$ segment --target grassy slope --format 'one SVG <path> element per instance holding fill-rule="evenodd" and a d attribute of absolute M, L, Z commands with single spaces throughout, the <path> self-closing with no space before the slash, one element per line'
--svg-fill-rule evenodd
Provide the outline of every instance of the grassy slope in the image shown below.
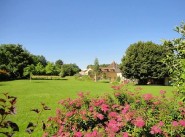
<path fill-rule="evenodd" d="M 112 85 L 108 83 L 96 83 L 89 81 L 79 81 L 72 79 L 74 78 L 70 78 L 66 80 L 34 80 L 31 82 L 27 80 L 21 80 L 6 82 L 0 82 L 0 93 L 5 92 L 9 92 L 11 96 L 12 95 L 18 97 L 17 106 L 17 114 L 12 118 L 13 117 L 8 118 L 11 119 L 17 123 L 20 127 L 20 133 L 16 134 L 17 137 L 22 136 L 20 137 L 29 136 L 24 132 L 29 121 L 34 121 L 35 118 L 36 120 L 37 115 L 33 112 L 30 111 L 30 109 L 40 107 L 40 103 L 43 102 L 47 104 L 52 110 L 45 113 L 41 119 L 45 119 L 50 116 L 54 115 L 56 107 L 58 106 L 57 103 L 60 99 L 67 98 L 75 98 L 77 93 L 81 91 L 90 91 L 91 95 L 101 95 L 108 92 L 112 92 L 113 90 L 111 88 Z M 170 93 L 173 89 L 172 87 L 160 86 L 140 86 L 144 89 L 143 90 L 142 92 L 147 93 L 149 92 L 154 94 L 157 95 L 161 89 L 166 90 Z M 36 137 L 37 136 L 41 136 L 41 132 L 37 132 L 32 136 Z M 133 89 L 137 87 L 137 86 L 131 87 L 128 88 Z"/>

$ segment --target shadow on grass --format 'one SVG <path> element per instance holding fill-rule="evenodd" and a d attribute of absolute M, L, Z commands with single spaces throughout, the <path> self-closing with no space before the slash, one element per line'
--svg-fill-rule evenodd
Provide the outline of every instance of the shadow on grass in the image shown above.
<path fill-rule="evenodd" d="M 46 83 L 46 81 L 53 80 L 51 81 L 56 81 L 63 80 L 61 81 L 65 80 L 69 80 L 65 78 L 63 79 L 32 79 L 31 82 L 36 83 Z"/>
<path fill-rule="evenodd" d="M 164 86 L 169 87 L 167 86 L 172 86 L 174 85 L 169 85 L 157 84 L 135 84 L 135 86 L 154 86 L 152 87 L 159 86 Z"/>

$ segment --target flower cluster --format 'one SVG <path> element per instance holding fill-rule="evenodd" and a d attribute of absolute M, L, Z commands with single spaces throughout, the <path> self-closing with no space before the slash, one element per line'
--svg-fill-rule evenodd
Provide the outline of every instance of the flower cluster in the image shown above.
<path fill-rule="evenodd" d="M 127 91 L 123 91 L 119 88 L 112 87 L 116 90 L 114 96 L 110 95 L 105 95 L 100 97 L 92 98 L 85 93 L 78 93 L 79 97 L 76 99 L 66 99 L 59 102 L 62 106 L 62 108 L 58 108 L 56 112 L 56 116 L 49 118 L 46 130 L 43 136 L 48 137 L 46 136 L 59 137 L 59 136 L 66 137 L 100 137 L 104 136 L 113 137 L 117 136 L 128 137 L 136 137 L 141 136 L 145 137 L 150 136 L 175 136 L 183 136 L 185 133 L 185 105 L 183 102 L 179 102 L 173 97 L 170 98 L 165 96 L 166 91 L 160 90 L 160 96 L 154 96 L 151 94 L 147 94 L 141 95 L 138 89 L 133 92 Z M 121 85 L 120 87 L 125 85 Z"/>

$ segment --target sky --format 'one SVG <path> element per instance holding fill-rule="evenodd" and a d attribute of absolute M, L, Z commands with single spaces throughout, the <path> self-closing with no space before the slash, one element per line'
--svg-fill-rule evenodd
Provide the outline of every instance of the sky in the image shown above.
<path fill-rule="evenodd" d="M 95 57 L 99 59 L 99 64 L 109 64 L 113 61 L 121 64 L 121 59 L 129 45 L 141 41 L 153 41 L 154 43 L 161 44 L 161 40 L 166 39 L 168 40 L 180 37 L 173 29 L 183 21 L 185 21 L 185 0 L 0 0 L 0 44 L 20 44 L 31 53 L 35 55 L 43 55 L 49 61 L 54 62 L 59 59 L 63 60 L 64 63 L 76 63 L 81 69 L 85 69 L 90 64 L 94 64 Z"/>

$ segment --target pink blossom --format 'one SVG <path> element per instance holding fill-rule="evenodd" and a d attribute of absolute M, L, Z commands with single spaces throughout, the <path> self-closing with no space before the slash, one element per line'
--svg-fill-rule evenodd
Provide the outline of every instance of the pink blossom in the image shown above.
<path fill-rule="evenodd" d="M 91 105 L 91 107 L 89 107 L 89 111 L 91 112 L 95 110 L 94 109 Z"/>
<path fill-rule="evenodd" d="M 176 121 L 173 121 L 172 124 L 175 128 L 176 127 L 180 124 Z"/>
<path fill-rule="evenodd" d="M 127 114 L 125 113 L 130 109 L 130 105 L 128 104 L 127 103 L 122 111 L 123 114 Z"/>
<path fill-rule="evenodd" d="M 105 113 L 109 110 L 109 106 L 106 104 L 102 104 L 101 106 L 101 110 Z"/>
<path fill-rule="evenodd" d="M 129 134 L 127 132 L 123 132 L 123 136 L 121 137 L 129 137 Z"/>
<path fill-rule="evenodd" d="M 151 129 L 150 133 L 153 134 L 161 133 L 162 131 L 160 127 L 156 125 L 154 125 Z"/>
<path fill-rule="evenodd" d="M 153 95 L 149 93 L 148 94 L 144 94 L 143 96 L 144 100 L 148 101 L 152 99 L 153 97 Z"/>
<path fill-rule="evenodd" d="M 110 112 L 109 115 L 109 117 L 114 118 L 116 118 L 118 114 L 117 112 Z"/>
<path fill-rule="evenodd" d="M 118 92 L 114 94 L 116 95 L 115 96 L 117 97 L 121 95 L 122 94 Z"/>
<path fill-rule="evenodd" d="M 163 95 L 167 92 L 164 90 L 160 90 L 160 94 Z"/>
<path fill-rule="evenodd" d="M 75 113 L 71 112 L 67 112 L 66 115 L 66 117 L 70 117 Z"/>
<path fill-rule="evenodd" d="M 137 117 L 139 118 L 135 118 L 137 119 L 133 121 L 135 122 L 133 122 L 135 126 L 142 128 L 145 124 L 145 122 L 141 117 Z"/>
<path fill-rule="evenodd" d="M 104 99 L 98 99 L 100 100 L 95 100 L 94 103 L 95 106 L 99 106 L 103 104 L 105 101 Z"/>
<path fill-rule="evenodd" d="M 179 123 L 180 125 L 185 127 L 185 120 L 180 120 Z"/>
<path fill-rule="evenodd" d="M 96 115 L 100 120 L 104 119 L 104 115 L 103 115 L 99 113 Z"/>
<path fill-rule="evenodd" d="M 74 137 L 82 137 L 82 133 L 80 132 L 76 132 L 74 135 Z"/>
<path fill-rule="evenodd" d="M 79 92 L 78 95 L 79 97 L 83 98 L 84 97 L 84 93 L 83 92 Z"/>
<path fill-rule="evenodd" d="M 115 133 L 118 131 L 119 131 L 119 123 L 118 122 L 114 120 L 110 120 L 108 124 L 107 125 L 106 131 L 107 129 L 107 131 L 111 131 Z"/>
<path fill-rule="evenodd" d="M 164 122 L 160 121 L 159 124 L 159 126 L 163 126 L 164 124 Z"/>

